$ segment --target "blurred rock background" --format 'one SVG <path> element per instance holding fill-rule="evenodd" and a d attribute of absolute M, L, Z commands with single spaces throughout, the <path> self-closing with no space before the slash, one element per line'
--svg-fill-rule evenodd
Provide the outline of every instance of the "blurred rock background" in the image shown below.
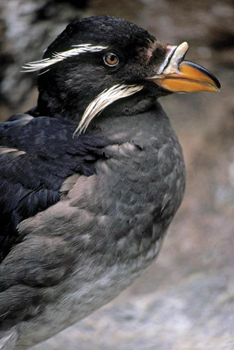
<path fill-rule="evenodd" d="M 21 66 L 26 62 L 40 59 L 43 51 L 73 18 L 94 15 L 107 14 L 125 18 L 149 30 L 161 40 L 175 45 L 185 41 L 189 42 L 191 48 L 186 58 L 201 64 L 211 70 L 221 81 L 222 89 L 220 94 L 199 93 L 188 95 L 176 95 L 161 99 L 161 103 L 170 117 L 184 150 L 187 169 L 187 186 L 186 195 L 180 210 L 171 226 L 159 258 L 135 284 L 104 308 L 43 344 L 39 345 L 34 349 L 63 350 L 133 350 L 234 350 L 234 94 L 234 0 L 228 0 L 175 0 L 120 0 L 116 1 L 100 0 L 87 1 L 83 0 L 0 0 L 0 78 L 1 82 L 0 101 L 0 120 L 4 120 L 16 112 L 22 112 L 36 104 L 36 74 L 24 74 L 20 72 Z"/>

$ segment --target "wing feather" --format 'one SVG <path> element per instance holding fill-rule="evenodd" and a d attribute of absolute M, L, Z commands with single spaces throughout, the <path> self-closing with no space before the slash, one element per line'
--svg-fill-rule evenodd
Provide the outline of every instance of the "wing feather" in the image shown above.
<path fill-rule="evenodd" d="M 76 126 L 75 122 L 68 120 L 41 116 L 37 117 L 33 117 L 28 114 L 12 116 L 9 121 L 0 124 L 0 244 L 0 262 L 5 258 L 14 245 L 22 241 L 23 237 L 20 236 L 17 229 L 18 224 L 22 221 L 37 214 L 58 202 L 61 198 L 60 190 L 65 180 L 73 174 L 78 174 L 89 176 L 95 174 L 95 163 L 100 157 L 104 157 L 104 153 L 103 149 L 109 142 L 100 136 L 95 136 L 87 134 L 73 136 Z"/>

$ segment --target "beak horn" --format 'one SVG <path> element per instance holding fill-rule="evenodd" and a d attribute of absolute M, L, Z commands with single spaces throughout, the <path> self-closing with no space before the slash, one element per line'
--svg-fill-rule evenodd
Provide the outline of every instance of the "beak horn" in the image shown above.
<path fill-rule="evenodd" d="M 165 89 L 171 92 L 187 92 L 208 91 L 213 92 L 219 90 L 221 86 L 217 78 L 209 71 L 203 67 L 192 62 L 182 60 L 186 53 L 188 49 L 188 43 L 181 43 L 174 52 L 166 69 L 160 74 L 148 79 L 149 81 L 153 81 Z"/>

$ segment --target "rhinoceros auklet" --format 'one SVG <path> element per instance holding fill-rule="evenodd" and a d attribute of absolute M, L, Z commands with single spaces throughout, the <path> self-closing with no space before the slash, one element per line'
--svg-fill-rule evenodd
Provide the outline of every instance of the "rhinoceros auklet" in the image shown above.
<path fill-rule="evenodd" d="M 112 299 L 133 282 L 158 254 L 167 230 L 182 200 L 185 186 L 185 168 L 181 148 L 168 118 L 157 101 L 158 97 L 174 92 L 217 91 L 220 85 L 217 79 L 205 69 L 183 59 L 189 47 L 187 42 L 175 47 L 162 43 L 143 29 L 125 20 L 106 16 L 97 16 L 74 21 L 63 31 L 47 49 L 42 60 L 26 64 L 23 69 L 29 72 L 40 71 L 38 78 L 39 97 L 37 106 L 24 114 L 14 115 L 0 126 L 0 348 L 6 350 L 24 350 L 50 337 L 85 317 Z"/>

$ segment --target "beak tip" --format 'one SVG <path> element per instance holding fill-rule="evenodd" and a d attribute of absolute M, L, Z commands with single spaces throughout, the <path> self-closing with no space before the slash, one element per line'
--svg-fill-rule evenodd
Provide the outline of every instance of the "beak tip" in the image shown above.
<path fill-rule="evenodd" d="M 199 89 L 195 91 L 204 91 L 219 92 L 221 88 L 221 85 L 219 81 L 210 71 L 203 67 L 195 63 L 188 61 L 183 61 L 180 65 L 180 70 L 182 75 L 186 78 L 192 81 L 197 82 L 197 86 Z"/>
<path fill-rule="evenodd" d="M 220 92 L 221 88 L 221 84 L 217 78 L 216 77 L 217 82 L 216 80 L 217 86 L 217 91 Z"/>

